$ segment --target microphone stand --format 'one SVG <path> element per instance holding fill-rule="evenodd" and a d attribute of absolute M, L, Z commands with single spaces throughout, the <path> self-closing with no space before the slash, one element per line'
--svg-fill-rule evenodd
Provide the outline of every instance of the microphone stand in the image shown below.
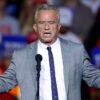
<path fill-rule="evenodd" d="M 39 100 L 39 83 L 40 73 L 41 67 L 40 66 L 42 65 L 38 64 L 37 64 L 36 68 L 37 72 L 37 79 L 36 77 L 37 83 L 37 90 L 36 97 L 37 99 L 35 100 Z"/>
<path fill-rule="evenodd" d="M 38 53 L 35 57 L 35 58 L 37 62 L 36 68 L 37 72 L 37 78 L 36 76 L 37 83 L 37 87 L 36 100 L 39 100 L 39 82 L 40 74 L 41 66 L 42 56 L 39 54 Z"/>

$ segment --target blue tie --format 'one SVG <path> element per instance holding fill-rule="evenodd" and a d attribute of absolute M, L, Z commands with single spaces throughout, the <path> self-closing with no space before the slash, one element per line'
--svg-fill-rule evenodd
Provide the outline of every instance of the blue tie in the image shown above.
<path fill-rule="evenodd" d="M 51 49 L 51 47 L 47 47 L 49 58 L 50 70 L 51 80 L 51 84 L 52 96 L 52 100 L 58 100 L 58 95 L 57 88 L 55 75 L 54 62 L 53 55 Z"/>

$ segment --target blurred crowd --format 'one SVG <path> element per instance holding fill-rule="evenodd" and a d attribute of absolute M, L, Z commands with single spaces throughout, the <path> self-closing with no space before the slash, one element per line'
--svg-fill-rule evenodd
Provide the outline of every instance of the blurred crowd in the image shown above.
<path fill-rule="evenodd" d="M 53 4 L 57 6 L 59 10 L 60 16 L 61 20 L 60 18 L 61 27 L 59 37 L 63 38 L 63 39 L 72 41 L 78 43 L 82 43 L 85 47 L 92 60 L 92 61 L 95 66 L 95 67 L 100 68 L 100 0 L 0 0 L 0 75 L 2 75 L 8 67 L 11 59 L 12 54 L 14 50 L 15 49 L 19 49 L 28 44 L 38 39 L 37 33 L 33 30 L 34 18 L 34 13 L 36 6 L 42 3 L 51 4 Z M 88 87 L 84 81 L 82 81 L 82 100 L 100 100 L 100 90 L 98 89 Z M 20 100 L 20 90 L 18 86 L 17 85 L 14 89 L 9 91 L 5 93 L 0 94 L 0 100 Z"/>

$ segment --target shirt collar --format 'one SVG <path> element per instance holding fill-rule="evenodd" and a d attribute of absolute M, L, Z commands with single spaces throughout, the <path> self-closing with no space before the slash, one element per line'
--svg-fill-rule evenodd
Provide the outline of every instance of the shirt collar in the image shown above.
<path fill-rule="evenodd" d="M 60 43 L 60 41 L 58 37 L 57 40 L 51 45 L 49 46 L 52 48 L 53 48 L 59 45 Z M 48 46 L 43 43 L 39 40 L 38 41 L 38 45 L 41 46 L 41 47 L 46 49 Z"/>

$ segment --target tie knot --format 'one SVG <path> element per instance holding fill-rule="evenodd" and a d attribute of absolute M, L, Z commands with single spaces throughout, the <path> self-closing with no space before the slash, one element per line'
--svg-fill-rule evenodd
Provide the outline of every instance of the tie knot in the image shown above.
<path fill-rule="evenodd" d="M 50 46 L 46 48 L 48 49 L 46 50 L 51 51 L 51 47 Z"/>

